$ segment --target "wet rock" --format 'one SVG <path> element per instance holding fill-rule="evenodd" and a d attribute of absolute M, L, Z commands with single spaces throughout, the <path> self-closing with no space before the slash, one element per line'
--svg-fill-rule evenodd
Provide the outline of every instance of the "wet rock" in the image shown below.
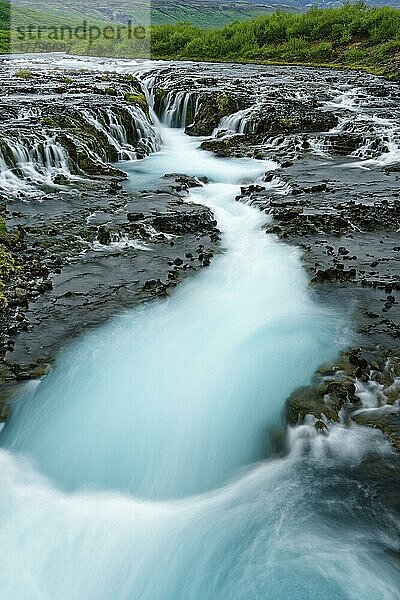
<path fill-rule="evenodd" d="M 144 213 L 140 212 L 129 212 L 128 211 L 127 216 L 128 221 L 132 222 L 136 222 L 141 220 L 144 219 Z"/>
<path fill-rule="evenodd" d="M 66 176 L 62 174 L 58 174 L 54 176 L 53 181 L 56 185 L 67 185 L 69 182 L 69 178 Z"/>
<path fill-rule="evenodd" d="M 98 230 L 98 240 L 100 244 L 105 245 L 106 245 L 110 244 L 111 240 L 111 235 L 109 231 L 102 226 L 100 226 Z"/>
<path fill-rule="evenodd" d="M 352 417 L 354 422 L 358 424 L 378 429 L 389 439 L 395 449 L 400 452 L 400 411 L 394 411 L 390 412 L 377 410 L 371 413 L 371 411 L 358 413 Z"/>
<path fill-rule="evenodd" d="M 321 433 L 323 433 L 327 431 L 328 429 L 326 425 L 323 421 L 319 420 L 318 419 L 315 423 L 315 428 Z"/>
<path fill-rule="evenodd" d="M 247 103 L 244 98 L 236 96 L 229 92 L 223 92 L 217 93 L 208 93 L 201 96 L 196 113 L 194 115 L 192 123 L 186 127 L 185 131 L 188 135 L 197 136 L 204 136 L 211 135 L 214 129 L 217 128 L 220 122 L 223 117 L 232 114 L 245 107 Z"/>

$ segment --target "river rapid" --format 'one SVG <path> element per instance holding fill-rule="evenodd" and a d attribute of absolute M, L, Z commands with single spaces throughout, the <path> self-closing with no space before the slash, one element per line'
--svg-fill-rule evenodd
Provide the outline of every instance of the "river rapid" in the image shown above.
<path fill-rule="evenodd" d="M 294 388 L 308 383 L 317 367 L 350 343 L 351 333 L 346 316 L 321 306 L 313 299 L 297 250 L 264 233 L 265 213 L 235 200 L 243 184 L 253 183 L 278 166 L 272 161 L 249 159 L 223 159 L 198 149 L 199 140 L 156 122 L 162 141 L 161 150 L 144 159 L 118 164 L 129 174 L 129 189 L 153 189 L 164 173 L 182 173 L 208 179 L 208 183 L 191 191 L 187 200 L 211 207 L 222 233 L 221 252 L 204 271 L 183 283 L 167 298 L 127 311 L 81 337 L 59 353 L 55 369 L 43 380 L 28 383 L 17 396 L 11 420 L 2 431 L 0 505 L 0 598 L 20 600 L 34 599 L 219 600 L 233 599 L 304 600 L 394 600 L 399 597 L 398 516 L 383 507 L 370 488 L 358 481 L 355 471 L 369 453 L 383 459 L 394 451 L 380 433 L 371 429 L 337 424 L 325 436 L 317 432 L 313 421 L 287 430 L 283 414 L 286 400 Z"/>

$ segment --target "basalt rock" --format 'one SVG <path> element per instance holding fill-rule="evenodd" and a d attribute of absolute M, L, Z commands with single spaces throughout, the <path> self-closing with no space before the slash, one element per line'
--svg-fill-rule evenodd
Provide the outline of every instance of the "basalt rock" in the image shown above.
<path fill-rule="evenodd" d="M 296 390 L 289 398 L 287 404 L 287 416 L 289 423 L 294 425 L 302 422 L 310 415 L 316 418 L 315 426 L 319 429 L 328 429 L 326 422 L 348 424 L 352 422 L 379 429 L 387 436 L 395 448 L 400 452 L 400 410 L 398 404 L 400 397 L 400 349 L 395 350 L 372 347 L 366 350 L 355 348 L 342 353 L 335 361 L 321 366 L 315 375 L 312 384 Z M 369 398 L 368 410 L 363 410 L 363 396 L 366 392 L 375 398 L 375 407 L 371 409 Z"/>
<path fill-rule="evenodd" d="M 229 93 L 224 92 L 216 95 L 205 95 L 200 101 L 196 112 L 194 116 L 192 124 L 186 127 L 185 131 L 188 135 L 197 136 L 204 136 L 211 135 L 214 129 L 217 128 L 222 118 L 238 111 L 246 106 L 245 101 L 239 97 L 235 97 Z"/>

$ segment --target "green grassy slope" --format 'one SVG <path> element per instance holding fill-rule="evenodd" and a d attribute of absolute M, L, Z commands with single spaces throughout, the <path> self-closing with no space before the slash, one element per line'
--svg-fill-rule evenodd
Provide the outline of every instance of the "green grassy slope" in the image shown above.
<path fill-rule="evenodd" d="M 286 13 L 279 11 L 247 21 L 234 22 L 222 28 L 210 30 L 187 23 L 168 25 L 153 25 L 150 30 L 151 36 L 151 53 L 153 58 L 192 60 L 322 65 L 363 69 L 400 80 L 400 10 L 386 7 L 370 8 L 360 2 L 355 4 L 346 4 L 338 8 L 324 9 L 311 8 L 307 13 Z M 75 53 L 122 57 L 141 57 L 142 47 L 131 39 L 124 38 L 110 41 L 99 39 L 90 44 L 86 41 L 74 40 L 66 46 L 48 38 L 39 50 L 64 50 Z M 43 20 L 48 19 L 50 25 L 58 21 L 56 15 L 42 15 Z M 21 10 L 19 18 L 29 20 L 35 18 L 25 10 Z M 4 19 L 5 10 L 4 3 L 0 1 L 0 19 Z M 31 51 L 39 48 L 24 45 L 19 51 Z M 3 35 L 6 36 L 7 27 L 3 25 Z"/>
<path fill-rule="evenodd" d="M 237 22 L 216 31 L 205 31 L 188 24 L 170 27 L 154 27 L 152 31 L 152 55 L 156 58 L 164 58 L 215 61 L 226 61 L 344 66 L 352 68 L 360 68 L 395 78 L 400 77 L 400 10 L 388 7 L 370 8 L 360 2 L 355 4 L 346 4 L 339 8 L 325 9 L 312 8 L 308 12 L 300 14 L 277 12 L 246 22 Z"/>
<path fill-rule="evenodd" d="M 119 0 L 115 2 L 102 3 L 97 0 L 82 0 L 81 4 L 73 0 L 13 0 L 12 4 L 18 12 L 20 8 L 37 11 L 43 15 L 71 21 L 110 21 L 116 23 L 127 23 L 129 19 L 135 20 L 138 16 L 143 22 L 155 24 L 175 24 L 179 22 L 190 22 L 200 27 L 207 28 L 217 28 L 238 20 L 247 20 L 266 13 L 267 9 L 241 3 L 237 4 L 231 0 L 225 4 L 218 3 L 214 0 Z"/>
<path fill-rule="evenodd" d="M 172 24 L 176 24 L 180 22 L 189 22 L 199 27 L 206 29 L 212 29 L 219 28 L 236 21 L 242 21 L 249 20 L 266 13 L 266 9 L 246 7 L 239 7 L 235 8 L 225 7 L 218 9 L 212 7 L 208 7 L 201 3 L 191 6 L 177 3 L 176 6 L 157 7 L 153 7 L 151 11 L 151 23 L 155 25 Z"/>

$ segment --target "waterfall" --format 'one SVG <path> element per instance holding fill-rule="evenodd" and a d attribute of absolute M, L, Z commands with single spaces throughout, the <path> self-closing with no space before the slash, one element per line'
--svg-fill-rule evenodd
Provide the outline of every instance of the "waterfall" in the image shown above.
<path fill-rule="evenodd" d="M 34 185 L 41 185 L 54 187 L 53 178 L 57 173 L 70 174 L 70 159 L 65 149 L 55 140 L 55 136 L 36 137 L 25 137 L 21 135 L 19 138 L 3 136 L 0 145 L 0 188 L 10 192 L 34 193 Z"/>
<path fill-rule="evenodd" d="M 251 129 L 249 128 L 250 118 L 253 112 L 255 107 L 254 106 L 238 111 L 237 112 L 227 116 L 223 117 L 218 127 L 212 135 L 217 136 L 221 133 L 251 133 Z"/>
<path fill-rule="evenodd" d="M 282 426 L 281 411 L 286 397 L 295 386 L 306 381 L 320 362 L 337 352 L 344 323 L 310 299 L 298 252 L 279 243 L 262 231 L 263 213 L 235 201 L 241 184 L 259 180 L 276 165 L 267 161 L 217 159 L 196 149 L 196 140 L 185 138 L 181 131 L 163 131 L 164 152 L 129 164 L 132 180 L 140 188 L 163 173 L 183 169 L 192 175 L 207 174 L 213 183 L 192 190 L 189 200 L 211 206 L 222 230 L 224 252 L 207 270 L 178 288 L 170 299 L 132 310 L 82 337 L 59 356 L 55 370 L 41 382 L 29 382 L 18 398 L 13 416 L 2 433 L 0 506 L 3 516 L 0 526 L 0 568 L 3 596 L 23 600 L 28 597 L 52 598 L 194 600 L 320 598 L 322 588 L 324 599 L 375 600 L 377 588 L 384 600 L 395 600 L 400 577 L 395 565 L 381 550 L 395 546 L 398 520 L 354 485 L 355 469 L 370 451 L 383 458 L 391 451 L 379 433 L 371 429 L 334 425 L 327 436 L 319 434 L 311 421 L 288 431 L 288 456 L 259 462 L 270 449 L 268 432 Z"/>
<path fill-rule="evenodd" d="M 168 93 L 163 101 L 163 105 L 160 112 L 160 120 L 169 127 L 182 128 L 190 124 L 190 114 L 195 115 L 199 107 L 200 97 L 197 93 L 184 91 L 170 91 Z"/>
<path fill-rule="evenodd" d="M 40 188 L 56 187 L 53 182 L 54 176 L 60 173 L 71 177 L 71 172 L 78 170 L 72 161 L 58 133 L 46 133 L 47 126 L 42 131 L 34 132 L 27 129 L 26 133 L 17 133 L 12 136 L 6 134 L 2 136 L 0 144 L 0 188 L 11 193 L 40 194 Z M 117 110 L 110 108 L 77 108 L 77 114 L 89 125 L 99 131 L 105 136 L 110 147 L 116 151 L 119 160 L 134 160 L 159 150 L 161 142 L 159 133 L 140 107 L 134 105 L 121 107 Z M 77 134 L 65 132 L 65 136 L 69 141 L 68 146 L 80 147 L 93 162 L 108 162 L 110 158 L 106 147 L 102 148 L 100 144 L 94 148 L 79 137 L 79 123 Z M 38 117 L 39 113 L 32 109 L 20 113 L 18 118 L 26 120 Z"/>
<path fill-rule="evenodd" d="M 136 106 L 123 107 L 125 115 L 123 120 L 118 112 L 108 108 L 104 110 L 86 109 L 81 109 L 81 113 L 87 121 L 89 123 L 106 136 L 109 143 L 118 153 L 119 160 L 135 160 L 138 156 L 138 150 L 143 151 L 147 154 L 159 151 L 161 140 L 158 132 L 154 126 L 145 115 L 142 109 Z M 128 122 L 132 131 L 129 135 L 123 121 Z M 106 160 L 106 156 L 102 155 L 100 160 Z M 140 152 L 140 157 L 142 157 L 142 152 Z"/>
<path fill-rule="evenodd" d="M 134 106 L 129 121 L 118 113 L 89 108 L 92 126 L 100 129 L 119 156 L 128 156 L 140 137 L 145 151 L 163 139 L 162 151 L 121 164 L 129 176 L 127 188 L 157 190 L 164 173 L 185 173 L 209 181 L 190 190 L 186 200 L 211 208 L 222 232 L 221 251 L 206 269 L 181 284 L 167 298 L 138 306 L 87 332 L 60 352 L 51 373 L 40 381 L 25 382 L 12 399 L 14 411 L 0 434 L 0 598 L 18 600 L 228 600 L 398 600 L 400 585 L 399 548 L 400 518 L 390 506 L 396 457 L 388 441 L 379 431 L 349 423 L 348 416 L 318 432 L 312 416 L 299 426 L 287 428 L 283 414 L 286 400 L 296 386 L 308 384 L 318 365 L 336 356 L 350 342 L 347 317 L 318 303 L 309 287 L 298 249 L 282 244 L 262 229 L 268 217 L 249 203 L 236 201 L 243 185 L 260 184 L 273 193 L 291 193 L 275 161 L 219 158 L 199 150 L 200 139 L 186 137 L 180 129 L 190 117 L 194 100 L 182 93 L 167 100 L 169 124 L 176 129 L 158 128 L 155 138 L 147 116 Z M 2 176 L 16 177 L 24 185 L 19 165 L 36 164 L 37 172 L 63 168 L 68 156 L 50 146 L 58 144 L 48 137 L 48 151 L 21 137 L 18 149 L 5 144 L 1 156 Z M 364 409 L 385 408 L 380 386 L 357 382 L 356 392 Z M 251 113 L 223 119 L 225 132 L 246 132 Z M 286 147 L 281 135 L 267 141 L 273 149 Z M 156 79 L 152 75 L 144 92 L 151 99 Z M 347 94 L 338 103 L 355 107 L 355 101 Z M 110 244 L 137 243 L 114 236 Z M 92 249 L 105 253 L 105 247 L 95 241 Z M 140 135 L 131 137 L 130 124 Z M 394 129 L 389 143 L 397 144 Z M 173 247 L 183 257 L 179 243 Z"/>

